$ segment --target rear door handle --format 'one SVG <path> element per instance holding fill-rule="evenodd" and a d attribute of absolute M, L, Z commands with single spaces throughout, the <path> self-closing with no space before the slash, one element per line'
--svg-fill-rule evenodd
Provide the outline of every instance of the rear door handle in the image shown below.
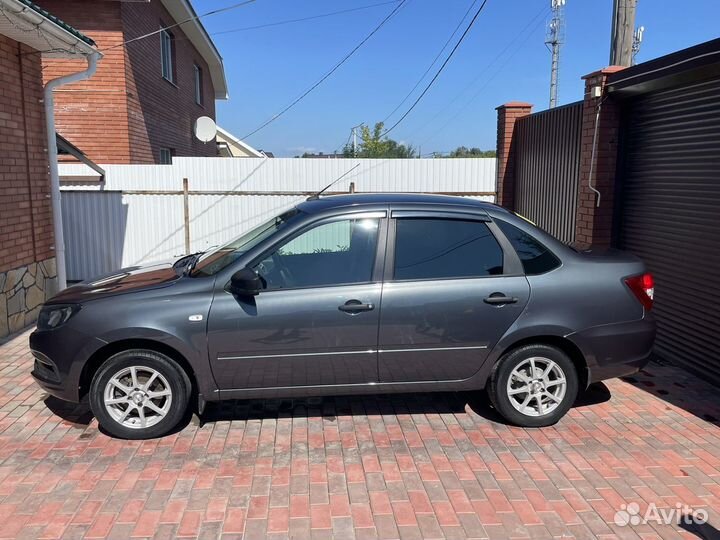
<path fill-rule="evenodd" d="M 495 305 L 501 305 L 513 303 L 518 303 L 518 297 L 513 297 L 507 296 L 502 293 L 493 293 L 484 299 L 484 302 L 488 304 Z"/>
<path fill-rule="evenodd" d="M 363 303 L 358 300 L 349 300 L 344 304 L 339 306 L 338 309 L 341 311 L 352 314 L 356 314 L 360 312 L 369 311 L 373 310 L 375 306 L 371 303 Z"/>

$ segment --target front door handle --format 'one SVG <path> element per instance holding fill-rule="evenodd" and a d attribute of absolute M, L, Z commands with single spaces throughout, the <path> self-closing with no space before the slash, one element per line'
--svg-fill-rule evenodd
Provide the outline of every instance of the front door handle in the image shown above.
<path fill-rule="evenodd" d="M 489 295 L 488 297 L 484 298 L 484 302 L 488 304 L 495 305 L 501 305 L 513 303 L 518 303 L 518 297 L 513 297 L 507 296 L 502 293 L 497 292 Z"/>
<path fill-rule="evenodd" d="M 373 310 L 375 306 L 371 303 L 363 303 L 358 300 L 349 300 L 344 304 L 339 306 L 338 309 L 341 311 L 352 314 L 356 314 L 360 312 Z"/>

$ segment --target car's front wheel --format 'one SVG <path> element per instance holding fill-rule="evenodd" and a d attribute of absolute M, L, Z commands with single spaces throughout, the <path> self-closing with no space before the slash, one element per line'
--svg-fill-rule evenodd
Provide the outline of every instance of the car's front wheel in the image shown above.
<path fill-rule="evenodd" d="M 101 427 L 113 436 L 129 439 L 147 439 L 161 436 L 167 433 L 181 421 L 187 409 L 191 388 L 190 382 L 185 372 L 170 358 L 155 351 L 140 349 L 121 351 L 109 358 L 100 368 L 92 379 L 89 395 L 90 406 Z"/>
<path fill-rule="evenodd" d="M 565 415 L 577 397 L 578 389 L 578 377 L 574 364 L 566 354 L 558 348 L 542 344 L 520 347 L 505 354 L 494 368 L 490 378 L 489 391 L 490 398 L 495 408 L 505 419 L 514 424 L 525 427 L 541 427 L 554 424 Z"/>

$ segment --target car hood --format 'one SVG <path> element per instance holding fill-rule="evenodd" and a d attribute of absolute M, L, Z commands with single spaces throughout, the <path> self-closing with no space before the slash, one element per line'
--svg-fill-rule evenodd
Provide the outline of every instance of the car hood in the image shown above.
<path fill-rule="evenodd" d="M 171 285 L 181 278 L 173 267 L 172 262 L 163 262 L 150 265 L 125 268 L 72 286 L 62 291 L 49 300 L 48 303 L 80 303 L 101 298 Z"/>

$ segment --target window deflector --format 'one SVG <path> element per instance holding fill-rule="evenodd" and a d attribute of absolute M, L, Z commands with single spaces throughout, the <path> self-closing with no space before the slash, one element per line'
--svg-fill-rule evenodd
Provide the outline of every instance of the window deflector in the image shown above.
<path fill-rule="evenodd" d="M 490 222 L 491 220 L 489 216 L 478 213 L 471 212 L 453 211 L 414 210 L 393 210 L 391 214 L 392 218 L 406 218 L 449 219 L 472 221 Z"/>

